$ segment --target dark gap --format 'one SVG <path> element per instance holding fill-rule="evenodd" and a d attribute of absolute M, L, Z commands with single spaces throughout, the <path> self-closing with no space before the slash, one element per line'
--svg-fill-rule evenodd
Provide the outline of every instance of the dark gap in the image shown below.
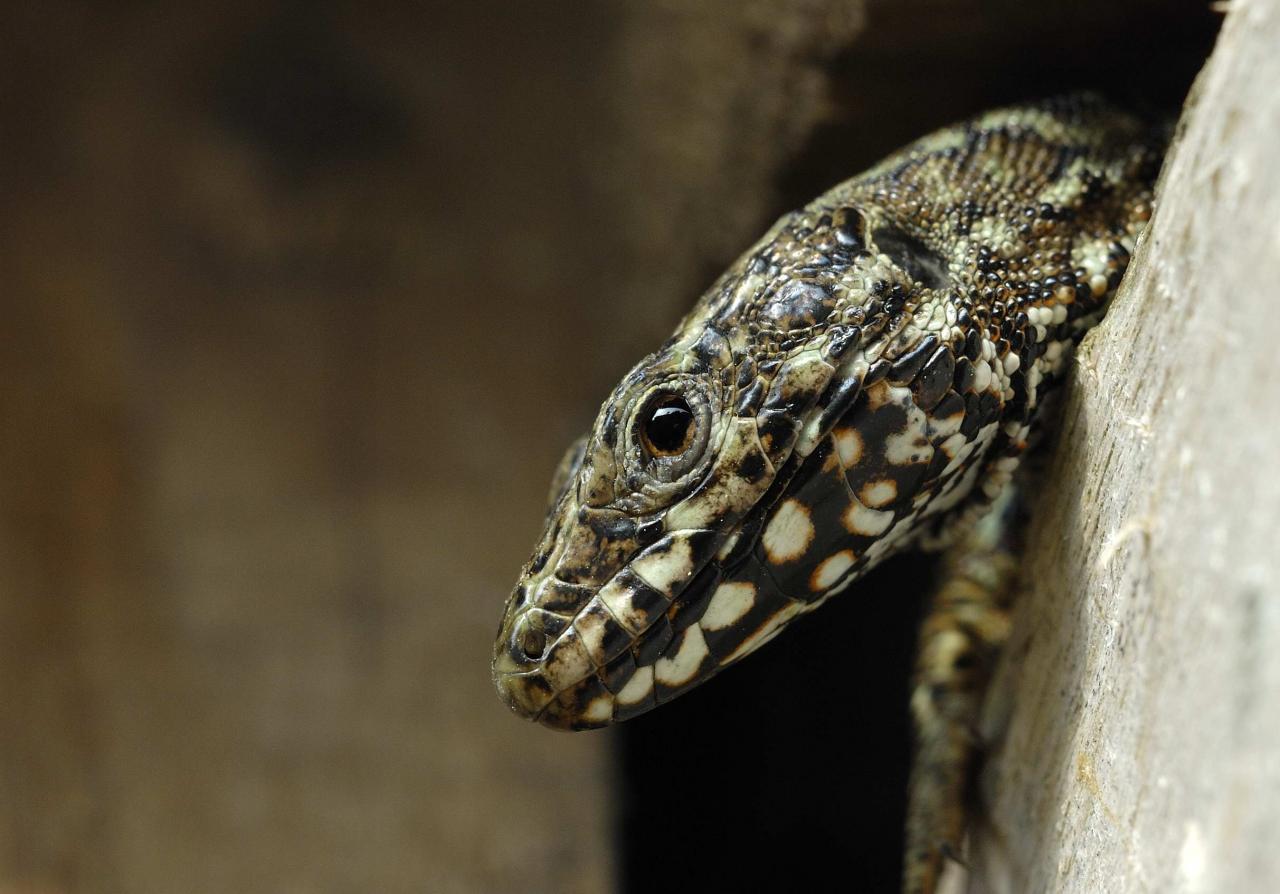
<path fill-rule="evenodd" d="M 927 288 L 940 289 L 948 282 L 948 276 L 945 261 L 918 239 L 896 227 L 886 225 L 877 229 L 871 236 L 876 250 L 892 259 L 914 279 L 924 284 Z"/>
<path fill-rule="evenodd" d="M 624 778 L 619 831 L 622 889 L 635 892 L 663 891 L 675 882 L 681 890 L 738 891 L 785 890 L 894 890 L 899 879 L 906 771 L 908 682 L 921 600 L 932 577 L 932 562 L 900 556 L 810 617 L 799 619 L 778 638 L 704 686 L 618 728 Z"/>
<path fill-rule="evenodd" d="M 1194 78 L 1210 53 L 1222 17 L 1198 0 L 1139 0 L 1119 4 L 979 2 L 959 3 L 950 15 L 937 15 L 937 7 L 919 3 L 872 3 L 865 35 L 839 56 L 830 67 L 834 116 L 812 134 L 808 144 L 779 176 L 779 205 L 769 220 L 800 206 L 911 141 L 931 131 L 998 106 L 1086 90 L 1098 92 L 1124 108 L 1150 118 L 1175 118 Z"/>

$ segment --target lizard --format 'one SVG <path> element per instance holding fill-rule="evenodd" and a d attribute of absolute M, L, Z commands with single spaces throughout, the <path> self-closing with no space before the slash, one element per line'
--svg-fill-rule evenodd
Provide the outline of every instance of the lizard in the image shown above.
<path fill-rule="evenodd" d="M 590 431 L 569 448 L 554 477 L 544 531 L 506 604 L 490 668 L 499 694 L 514 712 L 557 729 L 590 729 L 625 720 L 668 702 L 754 651 L 891 556 L 909 549 L 944 552 L 940 582 L 921 625 L 910 705 L 916 737 L 909 785 L 903 891 L 931 893 L 947 860 L 962 850 L 966 788 L 979 747 L 975 729 L 983 692 L 1010 625 L 1025 508 L 1025 455 L 1045 422 L 1044 405 L 1069 371 L 1073 347 L 1103 316 L 1151 212 L 1165 134 L 1088 93 L 998 109 L 924 137 L 781 219 L 704 293 L 667 341 L 628 372 L 605 401 Z"/>

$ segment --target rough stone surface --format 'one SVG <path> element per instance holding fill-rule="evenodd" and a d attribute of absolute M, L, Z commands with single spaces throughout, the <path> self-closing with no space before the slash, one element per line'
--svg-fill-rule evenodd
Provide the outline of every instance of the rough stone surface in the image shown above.
<path fill-rule="evenodd" d="M 1164 176 L 1157 214 L 1110 314 L 1080 350 L 1060 441 L 1031 543 L 1035 557 L 985 732 L 998 743 L 981 782 L 991 824 L 977 839 L 971 892 L 1188 892 L 1273 890 L 1280 885 L 1280 854 L 1274 845 L 1280 799 L 1280 574 L 1275 530 L 1280 513 L 1277 341 L 1280 337 L 1280 100 L 1273 87 L 1280 82 L 1280 7 L 1266 1 L 1232 4 L 1221 38 L 1192 96 Z"/>

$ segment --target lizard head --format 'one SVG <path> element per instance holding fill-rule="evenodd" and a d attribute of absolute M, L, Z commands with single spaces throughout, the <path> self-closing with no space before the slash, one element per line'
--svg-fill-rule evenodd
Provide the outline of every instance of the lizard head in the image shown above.
<path fill-rule="evenodd" d="M 863 452 L 854 432 L 834 433 L 860 397 L 865 418 L 901 425 L 907 421 L 900 403 L 911 403 L 908 388 L 890 395 L 885 353 L 900 347 L 912 304 L 923 292 L 902 263 L 877 252 L 869 242 L 867 214 L 857 208 L 817 204 L 784 219 L 713 286 L 663 347 L 631 370 L 605 402 L 590 433 L 568 450 L 554 483 L 545 531 L 510 598 L 495 647 L 492 673 L 501 696 L 518 713 L 558 728 L 601 726 L 637 714 L 691 687 L 757 647 L 868 565 L 864 549 L 887 532 L 895 516 L 857 501 L 846 485 L 846 465 Z M 883 506 L 911 496 L 908 484 L 880 466 L 870 502 Z M 900 452 L 913 468 L 929 462 L 905 444 Z M 863 555 L 838 547 L 862 534 Z"/>
<path fill-rule="evenodd" d="M 570 451 L 557 477 L 544 534 L 509 601 L 494 652 L 493 677 L 505 701 L 520 714 L 560 728 L 584 728 L 622 720 L 669 700 L 746 655 L 888 556 L 915 543 L 937 545 L 981 516 L 1007 482 L 1023 449 L 1040 395 L 1064 374 L 1072 345 L 1102 312 L 1150 211 L 1150 184 L 1160 158 L 1138 124 L 1085 96 L 996 112 L 927 137 L 780 221 L 710 288 L 663 347 L 634 368 L 607 399 L 590 433 Z"/>

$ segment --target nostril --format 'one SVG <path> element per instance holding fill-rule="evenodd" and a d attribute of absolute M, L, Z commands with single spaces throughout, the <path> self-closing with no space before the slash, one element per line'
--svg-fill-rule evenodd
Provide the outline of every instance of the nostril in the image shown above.
<path fill-rule="evenodd" d="M 535 628 L 526 621 L 521 621 L 515 635 L 515 645 L 522 655 L 528 660 L 535 661 L 540 660 L 546 650 L 547 638 L 545 631 Z"/>

